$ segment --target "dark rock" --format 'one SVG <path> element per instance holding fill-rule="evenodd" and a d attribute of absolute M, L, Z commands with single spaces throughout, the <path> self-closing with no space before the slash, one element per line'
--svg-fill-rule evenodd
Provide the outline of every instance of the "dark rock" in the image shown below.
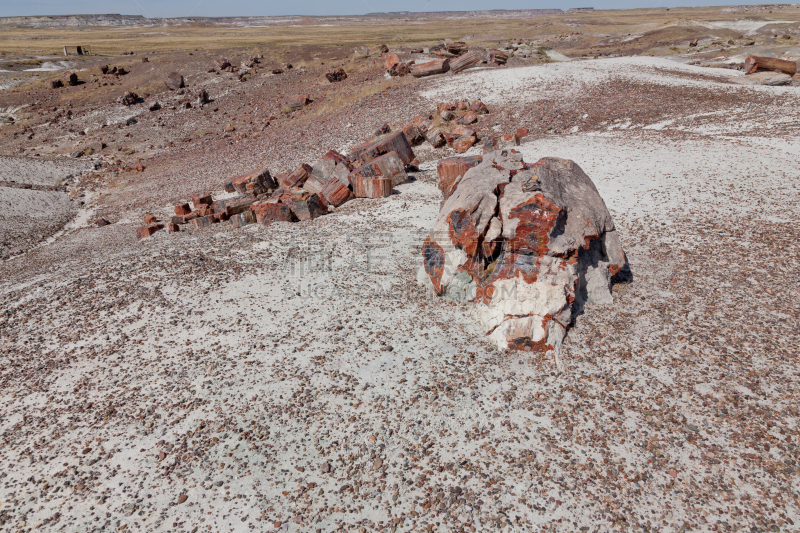
<path fill-rule="evenodd" d="M 169 89 L 174 90 L 182 89 L 185 85 L 183 76 L 175 72 L 171 72 L 165 80 L 165 83 Z"/>

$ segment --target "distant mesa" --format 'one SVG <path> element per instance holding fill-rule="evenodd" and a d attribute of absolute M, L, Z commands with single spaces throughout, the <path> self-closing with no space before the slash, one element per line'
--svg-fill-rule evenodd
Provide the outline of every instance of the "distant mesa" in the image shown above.
<path fill-rule="evenodd" d="M 311 19 L 333 22 L 337 21 L 370 18 L 395 18 L 399 17 L 415 19 L 456 18 L 521 18 L 561 14 L 565 12 L 560 9 L 530 9 L 508 10 L 496 9 L 492 10 L 422 12 L 403 11 L 380 13 L 376 12 L 361 16 L 257 16 L 215 17 L 146 18 L 141 15 L 102 14 L 96 15 L 79 14 L 73 15 L 33 16 L 0 17 L 0 26 L 49 27 L 112 26 L 133 26 L 157 23 L 164 24 L 175 24 L 199 22 L 226 24 L 234 23 L 285 22 L 291 22 L 301 19 Z M 578 8 L 584 10 L 589 10 L 592 8 Z"/>
<path fill-rule="evenodd" d="M 85 14 L 78 14 L 74 15 L 32 16 L 0 17 L 0 25 L 13 25 L 37 27 L 56 26 L 102 26 L 125 25 L 135 25 L 147 23 L 148 19 L 140 15 L 100 14 L 101 15 Z"/>

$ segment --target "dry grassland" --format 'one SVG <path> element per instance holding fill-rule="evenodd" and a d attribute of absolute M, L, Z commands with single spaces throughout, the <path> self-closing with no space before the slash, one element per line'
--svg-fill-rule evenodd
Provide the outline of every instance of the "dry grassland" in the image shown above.
<path fill-rule="evenodd" d="M 590 13 L 551 15 L 532 18 L 420 19 L 364 18 L 362 22 L 351 18 L 323 26 L 317 19 L 308 18 L 298 22 L 256 27 L 208 22 L 142 27 L 86 27 L 4 28 L 0 35 L 0 53 L 32 53 L 59 54 L 63 44 L 87 44 L 97 55 L 116 55 L 122 52 L 183 51 L 223 49 L 270 49 L 278 53 L 289 47 L 305 46 L 317 48 L 385 44 L 395 46 L 441 42 L 445 39 L 470 38 L 473 44 L 491 44 L 516 39 L 556 39 L 567 34 L 569 38 L 560 38 L 561 48 L 579 53 L 588 53 L 598 46 L 607 47 L 605 36 L 644 32 L 643 37 L 618 44 L 621 49 L 626 47 L 651 48 L 661 41 L 667 42 L 689 37 L 704 28 L 687 31 L 697 21 L 719 21 L 740 19 L 744 16 L 753 20 L 800 20 L 800 9 L 787 7 L 775 12 L 757 11 L 750 15 L 740 12 L 725 12 L 718 7 L 666 8 L 598 11 Z M 723 29 L 717 32 L 722 38 L 737 32 Z"/>

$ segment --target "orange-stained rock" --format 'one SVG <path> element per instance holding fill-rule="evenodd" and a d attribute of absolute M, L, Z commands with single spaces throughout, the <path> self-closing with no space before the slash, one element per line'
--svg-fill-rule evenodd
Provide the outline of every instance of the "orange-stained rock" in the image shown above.
<path fill-rule="evenodd" d="M 420 283 L 453 300 L 475 302 L 478 315 L 498 348 L 545 352 L 551 354 L 557 366 L 561 367 L 560 346 L 574 315 L 590 302 L 608 303 L 612 301 L 610 287 L 613 275 L 627 270 L 627 261 L 608 210 L 592 182 L 574 162 L 547 157 L 534 164 L 526 164 L 519 153 L 512 151 L 489 151 L 480 162 L 458 158 L 443 160 L 437 167 L 445 199 L 433 231 L 422 247 L 423 265 L 418 274 Z"/>

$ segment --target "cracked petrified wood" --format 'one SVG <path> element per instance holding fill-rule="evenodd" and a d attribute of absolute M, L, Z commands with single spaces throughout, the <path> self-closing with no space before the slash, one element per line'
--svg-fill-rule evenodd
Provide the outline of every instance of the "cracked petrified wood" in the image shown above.
<path fill-rule="evenodd" d="M 478 314 L 498 348 L 531 350 L 552 354 L 557 365 L 561 366 L 560 347 L 568 326 L 587 302 L 611 303 L 610 279 L 627 265 L 610 213 L 590 178 L 572 161 L 546 157 L 533 164 L 526 164 L 519 153 L 512 151 L 494 151 L 484 155 L 482 162 L 447 183 L 451 193 L 445 201 L 433 231 L 423 245 L 424 262 L 418 281 L 453 300 L 473 300 L 477 305 Z"/>

